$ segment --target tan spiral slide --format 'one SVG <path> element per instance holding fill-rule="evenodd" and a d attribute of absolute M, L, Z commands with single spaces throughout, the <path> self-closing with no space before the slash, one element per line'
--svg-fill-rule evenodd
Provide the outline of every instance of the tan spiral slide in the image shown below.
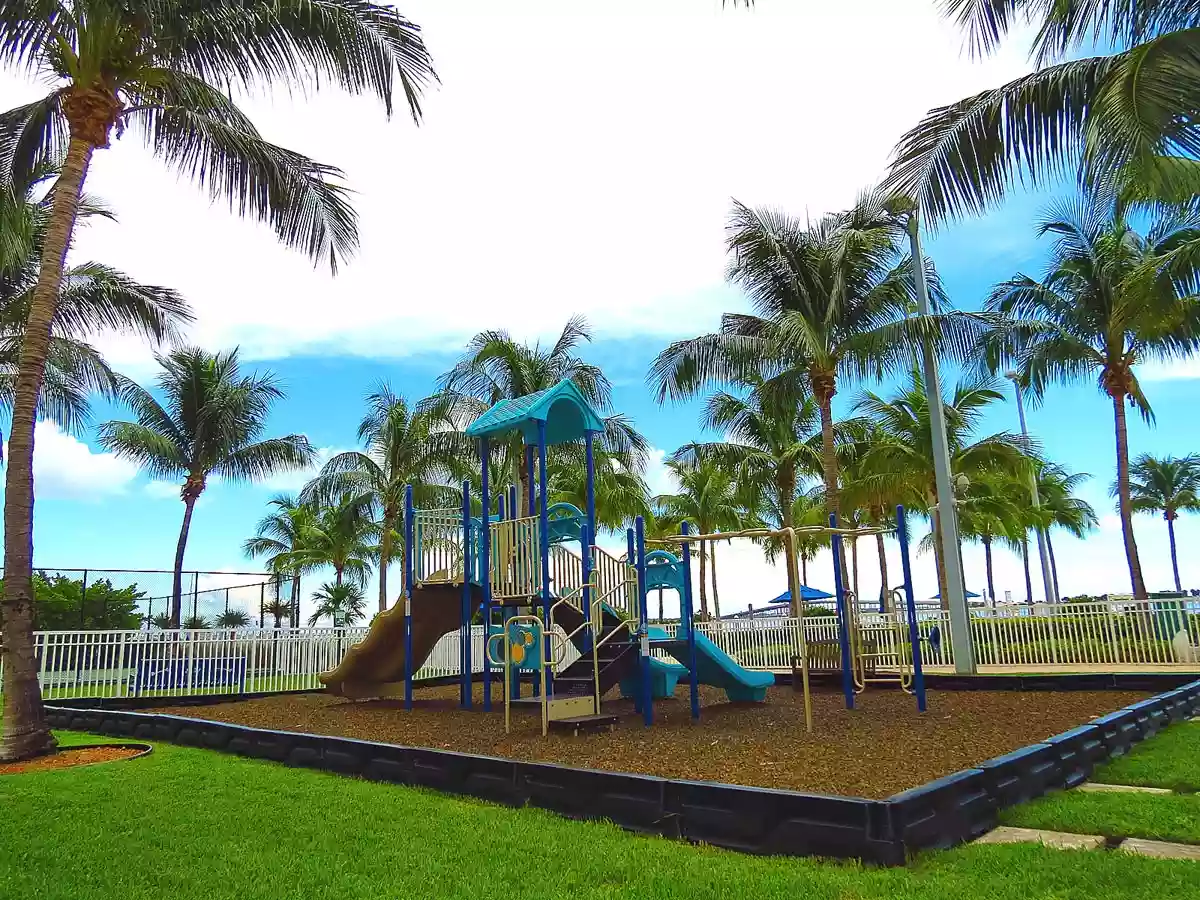
<path fill-rule="evenodd" d="M 348 650 L 338 667 L 317 676 L 332 694 L 358 699 L 402 696 L 404 686 L 405 658 L 405 625 L 404 604 L 400 602 L 373 619 L 366 639 Z M 459 584 L 431 584 L 419 586 L 414 590 L 412 600 L 412 644 L 414 673 L 423 665 L 442 636 L 460 627 L 463 585 Z M 482 588 L 472 584 L 470 606 L 472 617 L 482 601 Z"/>

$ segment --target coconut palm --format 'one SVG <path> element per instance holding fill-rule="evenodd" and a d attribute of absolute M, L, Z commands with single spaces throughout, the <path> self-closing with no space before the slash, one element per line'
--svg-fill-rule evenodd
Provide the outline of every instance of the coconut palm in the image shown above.
<path fill-rule="evenodd" d="M 1053 540 L 1053 529 L 1058 528 L 1081 540 L 1098 525 L 1095 510 L 1085 501 L 1075 496 L 1078 489 L 1090 476 L 1086 473 L 1071 473 L 1060 465 L 1043 460 L 1038 463 L 1037 483 L 1039 496 L 1039 524 L 1045 531 L 1055 597 L 1061 599 Z"/>
<path fill-rule="evenodd" d="M 300 582 L 304 570 L 297 564 L 297 554 L 303 547 L 305 531 L 313 526 L 317 510 L 312 504 L 303 503 L 289 495 L 277 495 L 267 503 L 271 511 L 256 525 L 256 535 L 243 543 L 243 551 L 249 558 L 262 558 L 269 569 L 278 578 L 286 577 L 291 583 L 291 598 L 289 616 L 294 624 L 299 624 Z"/>
<path fill-rule="evenodd" d="M 643 516 L 649 522 L 651 511 L 648 487 L 640 471 L 628 467 L 627 462 L 622 456 L 601 449 L 594 452 L 594 492 L 597 528 L 618 531 L 630 526 L 637 516 Z M 586 465 L 584 453 L 577 445 L 573 448 L 564 445 L 548 458 L 548 495 L 551 503 L 562 502 L 570 503 L 582 510 L 587 508 Z"/>
<path fill-rule="evenodd" d="M 293 604 L 277 598 L 266 602 L 263 607 L 263 612 L 273 617 L 273 627 L 277 629 L 281 628 L 283 618 L 292 616 L 293 612 Z"/>
<path fill-rule="evenodd" d="M 325 583 L 314 593 L 312 599 L 318 604 L 308 620 L 309 627 L 313 627 L 323 618 L 329 618 L 335 627 L 349 626 L 365 617 L 366 600 L 361 586 L 352 582 Z"/>
<path fill-rule="evenodd" d="M 1200 457 L 1193 455 L 1180 458 L 1169 456 L 1157 458 L 1149 454 L 1142 454 L 1134 460 L 1130 468 L 1130 491 L 1132 512 L 1160 513 L 1167 523 L 1173 576 L 1176 593 L 1182 591 L 1176 544 L 1175 523 L 1181 512 L 1200 512 Z"/>
<path fill-rule="evenodd" d="M 877 376 L 908 362 L 922 339 L 965 353 L 973 329 L 964 317 L 906 318 L 916 303 L 910 262 L 898 252 L 905 231 L 882 194 L 866 194 L 852 211 L 825 216 L 814 224 L 773 210 L 755 210 L 736 202 L 727 227 L 728 279 L 746 292 L 756 314 L 725 314 L 719 332 L 673 343 L 653 362 L 648 379 L 659 400 L 687 398 L 709 384 L 735 384 L 794 370 L 803 374 L 819 410 L 825 502 L 829 513 L 839 513 L 839 478 L 832 404 L 840 380 Z M 928 272 L 933 302 L 939 309 L 946 301 L 931 265 Z"/>
<path fill-rule="evenodd" d="M 1183 243 L 1200 240 L 1200 210 L 1160 214 L 1141 235 L 1128 220 L 1121 203 L 1098 192 L 1052 207 L 1037 233 L 1055 237 L 1045 274 L 1039 281 L 1022 273 L 995 287 L 987 307 L 1001 317 L 987 347 L 993 364 L 1016 366 L 1032 394 L 1040 400 L 1049 385 L 1094 379 L 1113 404 L 1118 496 L 1124 542 L 1134 596 L 1144 600 L 1146 591 L 1132 525 L 1126 405 L 1134 408 L 1149 422 L 1153 413 L 1136 374 L 1136 367 L 1144 361 L 1180 359 L 1200 347 L 1200 300 L 1185 284 L 1195 278 L 1147 277 L 1145 272 Z"/>
<path fill-rule="evenodd" d="M 193 615 L 183 619 L 181 627 L 186 630 L 207 630 L 211 628 L 211 623 L 207 618 L 201 615 Z M 174 627 L 174 619 L 171 626 Z"/>
<path fill-rule="evenodd" d="M 857 402 L 856 409 L 875 423 L 889 438 L 868 450 L 866 464 L 882 484 L 910 509 L 925 511 L 932 519 L 940 594 L 944 606 L 948 597 L 945 566 L 941 553 L 941 524 L 938 512 L 928 398 L 921 373 L 914 371 L 908 384 L 888 399 L 867 390 Z M 970 484 L 996 473 L 1005 473 L 1028 480 L 1034 456 L 1034 446 L 1024 436 L 1001 432 L 975 439 L 974 435 L 988 407 L 1005 399 L 995 379 L 984 377 L 959 381 L 950 402 L 944 404 L 951 473 L 966 478 Z"/>
<path fill-rule="evenodd" d="M 676 522 L 688 521 L 693 524 L 699 534 L 708 534 L 740 527 L 744 519 L 744 511 L 740 505 L 735 480 L 726 469 L 713 461 L 700 459 L 693 463 L 673 459 L 668 461 L 667 467 L 679 486 L 678 493 L 657 495 L 653 501 L 660 514 Z M 710 618 L 707 592 L 707 564 L 712 551 L 707 540 L 699 543 L 699 579 L 701 616 Z M 714 607 L 719 618 L 719 601 L 715 586 L 715 566 L 714 562 Z"/>
<path fill-rule="evenodd" d="M 531 346 L 514 340 L 505 330 L 483 331 L 472 338 L 465 353 L 451 370 L 440 378 L 438 394 L 422 407 L 446 416 L 463 428 L 486 410 L 500 401 L 529 395 L 552 387 L 563 380 L 570 380 L 596 409 L 604 414 L 611 406 L 612 384 L 599 368 L 583 361 L 575 352 L 581 344 L 591 340 L 587 320 L 577 315 L 570 319 L 553 345 L 547 349 L 539 342 Z M 647 444 L 627 418 L 621 415 L 612 415 L 605 419 L 605 430 L 598 442 L 600 448 L 615 456 L 626 469 L 640 472 L 644 464 Z M 523 445 L 520 434 L 514 434 L 502 442 L 494 443 L 492 448 L 511 483 L 518 485 L 522 508 L 528 492 L 527 473 L 531 469 L 535 448 Z"/>
<path fill-rule="evenodd" d="M 301 498 L 318 503 L 327 502 L 346 494 L 361 496 L 369 502 L 369 515 L 379 518 L 380 532 L 378 609 L 381 613 L 388 605 L 387 568 L 397 549 L 403 549 L 402 521 L 406 487 L 412 486 L 415 505 L 420 508 L 450 507 L 461 501 L 461 494 L 447 483 L 459 468 L 456 453 L 461 450 L 461 440 L 431 412 L 412 410 L 404 397 L 395 394 L 387 382 L 380 382 L 366 398 L 368 411 L 358 427 L 358 438 L 366 449 L 338 454 L 326 463 L 317 477 L 302 491 Z"/>
<path fill-rule="evenodd" d="M 178 623 L 181 609 L 183 560 L 195 504 L 213 476 L 232 481 L 257 481 L 278 473 L 311 465 L 314 453 L 306 437 L 295 434 L 261 440 L 272 405 L 285 396 L 274 377 L 267 374 L 241 375 L 237 349 L 212 355 L 198 348 L 184 348 L 156 358 L 162 370 L 156 382 L 164 403 L 160 403 L 149 391 L 129 379 L 122 381 L 120 399 L 134 411 L 137 421 L 110 421 L 99 428 L 99 443 L 122 458 L 134 460 L 150 477 L 161 480 L 182 479 L 181 496 L 185 508 L 175 555 L 171 614 Z"/>
<path fill-rule="evenodd" d="M 856 419 L 841 426 L 850 436 L 844 444 L 842 465 L 845 475 L 843 490 L 843 512 L 853 511 L 853 515 L 844 517 L 844 523 L 883 529 L 893 526 L 894 511 L 903 496 L 888 473 L 876 472 L 873 468 L 880 454 L 870 455 L 873 448 L 892 438 L 878 423 L 864 419 Z M 875 534 L 876 549 L 880 575 L 879 611 L 885 612 L 892 600 L 889 579 L 884 532 L 880 531 Z M 856 539 L 850 539 L 853 552 Z"/>
<path fill-rule="evenodd" d="M 173 628 L 174 624 L 170 613 L 158 613 L 151 617 L 150 623 L 153 627 L 161 630 L 165 630 Z"/>
<path fill-rule="evenodd" d="M 902 138 L 896 150 L 890 185 L 916 201 L 933 218 L 977 213 L 1000 201 L 1009 185 L 1053 182 L 1082 159 L 1082 172 L 1087 179 L 1122 182 L 1137 194 L 1164 199 L 1190 199 L 1200 188 L 1196 155 L 1200 148 L 1200 77 L 1194 64 L 1199 45 L 1200 6 L 1183 0 L 1139 0 L 1135 2 L 1096 2 L 1092 0 L 947 0 L 942 7 L 967 29 L 973 51 L 991 53 L 1011 31 L 1031 19 L 1038 27 L 1031 51 L 1040 68 L 1005 85 L 933 110 Z M 1112 48 L 1107 55 L 1071 58 L 1096 48 Z"/>
<path fill-rule="evenodd" d="M 414 118 L 419 118 L 421 93 L 435 75 L 416 27 L 390 8 L 363 0 L 247 0 L 235 6 L 186 0 L 10 0 L 0 15 L 0 54 L 13 68 L 40 73 L 51 86 L 46 96 L 0 115 L 0 183 L 23 184 L 48 165 L 62 169 L 51 200 L 37 283 L 31 295 L 14 386 L 5 493 L 5 595 L 13 611 L 4 624 L 10 657 L 6 699 L 4 758 L 26 758 L 52 746 L 30 683 L 23 612 L 32 602 L 33 436 L 62 284 L 64 267 L 93 153 L 129 131 L 137 131 L 157 156 L 238 213 L 269 224 L 283 242 L 335 268 L 357 245 L 356 219 L 336 169 L 266 141 L 231 98 L 234 89 L 251 90 L 279 81 L 289 86 L 332 84 L 352 93 L 375 93 L 391 113 L 393 91 L 399 87 Z"/>
<path fill-rule="evenodd" d="M 366 584 L 379 553 L 380 526 L 372 517 L 373 500 L 369 495 L 345 493 L 333 504 L 319 509 L 314 517 L 301 529 L 298 549 L 289 557 L 288 564 L 303 571 L 309 571 L 324 566 L 333 567 L 335 575 L 334 585 L 341 586 L 345 580 L 360 587 Z"/>
<path fill-rule="evenodd" d="M 962 539 L 977 540 L 984 546 L 986 586 L 985 602 L 992 606 L 996 604 L 993 550 L 996 541 L 1009 545 L 1019 540 L 1026 562 L 1026 581 L 1029 582 L 1028 567 L 1027 535 L 1032 508 L 1028 498 L 1028 479 L 1014 478 L 1011 472 L 1000 469 L 985 469 L 977 474 L 958 503 L 959 529 Z"/>
<path fill-rule="evenodd" d="M 111 397 L 116 393 L 116 377 L 98 352 L 84 340 L 99 331 L 133 332 L 156 342 L 178 338 L 179 327 L 192 319 L 186 302 L 172 289 L 141 284 L 113 268 L 90 261 L 65 270 L 52 329 L 38 409 L 39 418 L 50 419 L 68 431 L 75 432 L 89 419 L 89 394 L 98 393 Z M 5 234 L 7 264 L 0 264 L 0 412 L 7 413 L 13 409 L 20 351 L 38 272 L 40 249 L 44 243 L 55 172 L 48 171 L 32 183 L 0 185 L 0 228 Z M 111 213 L 95 201 L 83 198 L 79 218 L 112 217 Z"/>
<path fill-rule="evenodd" d="M 676 459 L 710 459 L 734 474 L 739 488 L 755 498 L 740 502 L 771 528 L 781 529 L 795 526 L 792 514 L 803 481 L 822 472 L 820 413 L 816 400 L 807 392 L 805 375 L 795 368 L 767 379 L 753 373 L 737 393 L 717 391 L 706 400 L 701 426 L 726 435 L 726 441 L 691 444 L 677 452 Z M 797 560 L 785 554 L 789 585 L 797 576 Z M 771 542 L 773 556 L 783 547 Z M 798 609 L 799 598 L 793 598 L 793 612 Z"/>
<path fill-rule="evenodd" d="M 249 616 L 246 612 L 239 610 L 227 610 L 217 615 L 214 620 L 214 626 L 217 628 L 228 629 L 232 631 L 249 626 L 251 621 Z"/>

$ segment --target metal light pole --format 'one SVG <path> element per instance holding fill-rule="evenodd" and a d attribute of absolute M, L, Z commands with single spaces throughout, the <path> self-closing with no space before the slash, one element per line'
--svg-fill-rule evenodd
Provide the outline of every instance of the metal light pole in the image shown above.
<path fill-rule="evenodd" d="M 1056 602 L 1053 586 L 1052 569 L 1050 563 L 1045 531 L 1040 525 L 1035 530 L 1036 534 L 1046 602 L 1051 603 Z M 1022 391 L 1018 373 L 1010 371 L 1006 373 L 1006 377 L 1013 382 L 1015 391 L 1016 403 L 1022 435 L 1028 440 L 1028 433 L 1023 404 Z M 1035 510 L 1040 509 L 1040 499 L 1037 483 L 1036 471 L 1030 475 L 1032 504 Z"/>
<path fill-rule="evenodd" d="M 922 341 L 923 374 L 930 412 L 938 513 L 941 529 L 941 555 L 946 572 L 947 598 L 950 615 L 950 633 L 956 674 L 975 674 L 976 670 L 962 567 L 955 495 L 950 472 L 950 459 L 944 407 L 941 394 L 936 357 L 928 341 Z M 908 212 L 907 225 L 914 271 L 919 316 L 924 317 L 931 315 L 924 257 L 920 242 L 918 210 L 914 208 Z"/>

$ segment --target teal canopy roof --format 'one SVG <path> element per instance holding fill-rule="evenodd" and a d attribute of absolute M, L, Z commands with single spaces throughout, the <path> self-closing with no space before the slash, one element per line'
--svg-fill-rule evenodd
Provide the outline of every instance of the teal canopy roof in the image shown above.
<path fill-rule="evenodd" d="M 472 422 L 465 431 L 468 436 L 477 438 L 498 436 L 514 431 L 520 431 L 526 444 L 537 445 L 538 422 L 546 422 L 546 437 L 548 446 L 582 439 L 587 431 L 600 432 L 605 428 L 603 420 L 571 380 L 563 380 L 553 387 L 533 394 L 499 402 Z"/>

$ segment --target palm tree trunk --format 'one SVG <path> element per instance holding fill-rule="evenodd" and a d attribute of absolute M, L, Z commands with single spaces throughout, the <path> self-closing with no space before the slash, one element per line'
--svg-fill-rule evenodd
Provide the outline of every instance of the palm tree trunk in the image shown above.
<path fill-rule="evenodd" d="M 792 507 L 792 496 L 794 492 L 794 477 L 779 487 L 778 501 L 781 512 L 781 524 L 784 529 L 791 528 L 793 524 Z M 797 580 L 796 560 L 794 555 L 785 543 L 785 555 L 788 590 L 791 591 L 792 583 L 803 583 L 803 578 Z M 801 598 L 793 595 L 790 600 L 790 613 L 793 618 L 799 618 Z M 796 548 L 797 554 L 800 548 Z"/>
<path fill-rule="evenodd" d="M 291 623 L 291 627 L 295 628 L 299 627 L 300 621 L 300 573 L 294 573 L 292 580 L 292 609 L 290 617 Z"/>
<path fill-rule="evenodd" d="M 1176 592 L 1182 592 L 1177 555 L 1176 540 L 1174 526 L 1174 516 L 1167 519 L 1172 567 Z"/>
<path fill-rule="evenodd" d="M 807 585 L 807 559 L 801 550 L 800 554 L 801 576 L 801 585 Z"/>
<path fill-rule="evenodd" d="M 715 548 L 716 548 L 716 541 L 711 544 L 710 551 L 711 573 L 713 592 L 714 616 L 719 620 L 721 615 L 717 582 L 717 572 Z"/>
<path fill-rule="evenodd" d="M 343 566 L 338 564 L 335 568 L 335 584 L 339 586 L 343 583 Z"/>
<path fill-rule="evenodd" d="M 660 623 L 664 621 L 665 617 L 664 612 L 664 588 L 659 587 L 658 592 L 658 620 Z"/>
<path fill-rule="evenodd" d="M 857 537 L 850 539 L 851 556 L 852 560 L 852 589 L 855 596 L 855 603 L 859 602 L 861 598 L 859 590 L 859 562 L 857 550 Z"/>
<path fill-rule="evenodd" d="M 1022 542 L 1021 548 L 1026 594 L 1026 603 L 1031 605 L 1034 601 L 1033 599 L 1029 555 L 1029 544 L 1027 534 L 1025 538 Z"/>
<path fill-rule="evenodd" d="M 174 563 L 171 616 L 173 627 L 179 628 L 182 621 L 182 575 L 184 558 L 196 497 L 188 493 L 185 499 L 185 511 L 178 539 Z"/>
<path fill-rule="evenodd" d="M 1046 544 L 1051 567 L 1052 581 L 1054 592 L 1056 602 L 1062 598 L 1062 594 L 1059 585 L 1056 561 L 1050 530 L 1046 530 Z"/>
<path fill-rule="evenodd" d="M 992 549 L 992 539 L 989 535 L 985 535 L 981 538 L 985 552 L 985 560 L 987 583 L 988 603 L 994 608 L 996 604 L 996 599 L 994 583 L 994 573 Z"/>
<path fill-rule="evenodd" d="M 1119 506 L 1125 550 L 1130 571 L 1132 591 L 1136 600 L 1143 601 L 1148 598 L 1133 530 L 1129 473 L 1128 439 L 1124 398 L 1124 393 L 1117 391 L 1113 396 L 1117 461 L 1117 479 Z"/>
<path fill-rule="evenodd" d="M 890 604 L 891 593 L 888 588 L 888 572 L 885 541 L 882 533 L 876 533 L 876 540 L 881 579 L 881 589 L 879 607 L 880 613 L 887 612 Z"/>
<path fill-rule="evenodd" d="M 4 596 L 0 606 L 0 632 L 4 637 L 0 650 L 3 667 L 3 739 L 0 748 L 0 760 L 27 759 L 53 750 L 57 744 L 46 724 L 37 675 L 38 667 L 33 639 L 33 584 L 32 577 L 34 505 L 33 462 L 36 414 L 66 257 L 76 218 L 79 200 L 93 151 L 93 145 L 73 135 L 57 182 L 41 255 L 39 277 L 32 295 L 20 352 L 10 428 L 4 506 Z"/>
<path fill-rule="evenodd" d="M 700 564 L 699 582 L 701 614 L 702 618 L 706 620 L 709 618 L 709 612 L 706 585 L 707 579 L 706 553 L 705 542 L 701 541 L 699 550 Z"/>
<path fill-rule="evenodd" d="M 940 514 L 934 505 L 931 515 L 933 527 L 935 562 L 937 574 L 939 591 L 939 603 L 942 611 L 949 611 L 948 580 L 942 550 L 942 534 Z"/>
<path fill-rule="evenodd" d="M 840 498 L 838 486 L 838 467 L 836 455 L 831 404 L 833 392 L 831 385 L 827 393 L 818 393 L 814 384 L 814 391 L 820 399 L 820 411 L 823 479 L 824 483 L 826 514 L 840 515 Z M 832 377 L 828 380 L 832 383 Z"/>
<path fill-rule="evenodd" d="M 385 515 L 382 525 L 383 531 L 380 544 L 379 579 L 378 612 L 384 612 L 387 608 L 388 603 L 387 582 L 387 575 L 392 549 L 392 530 L 393 522 Z"/>

